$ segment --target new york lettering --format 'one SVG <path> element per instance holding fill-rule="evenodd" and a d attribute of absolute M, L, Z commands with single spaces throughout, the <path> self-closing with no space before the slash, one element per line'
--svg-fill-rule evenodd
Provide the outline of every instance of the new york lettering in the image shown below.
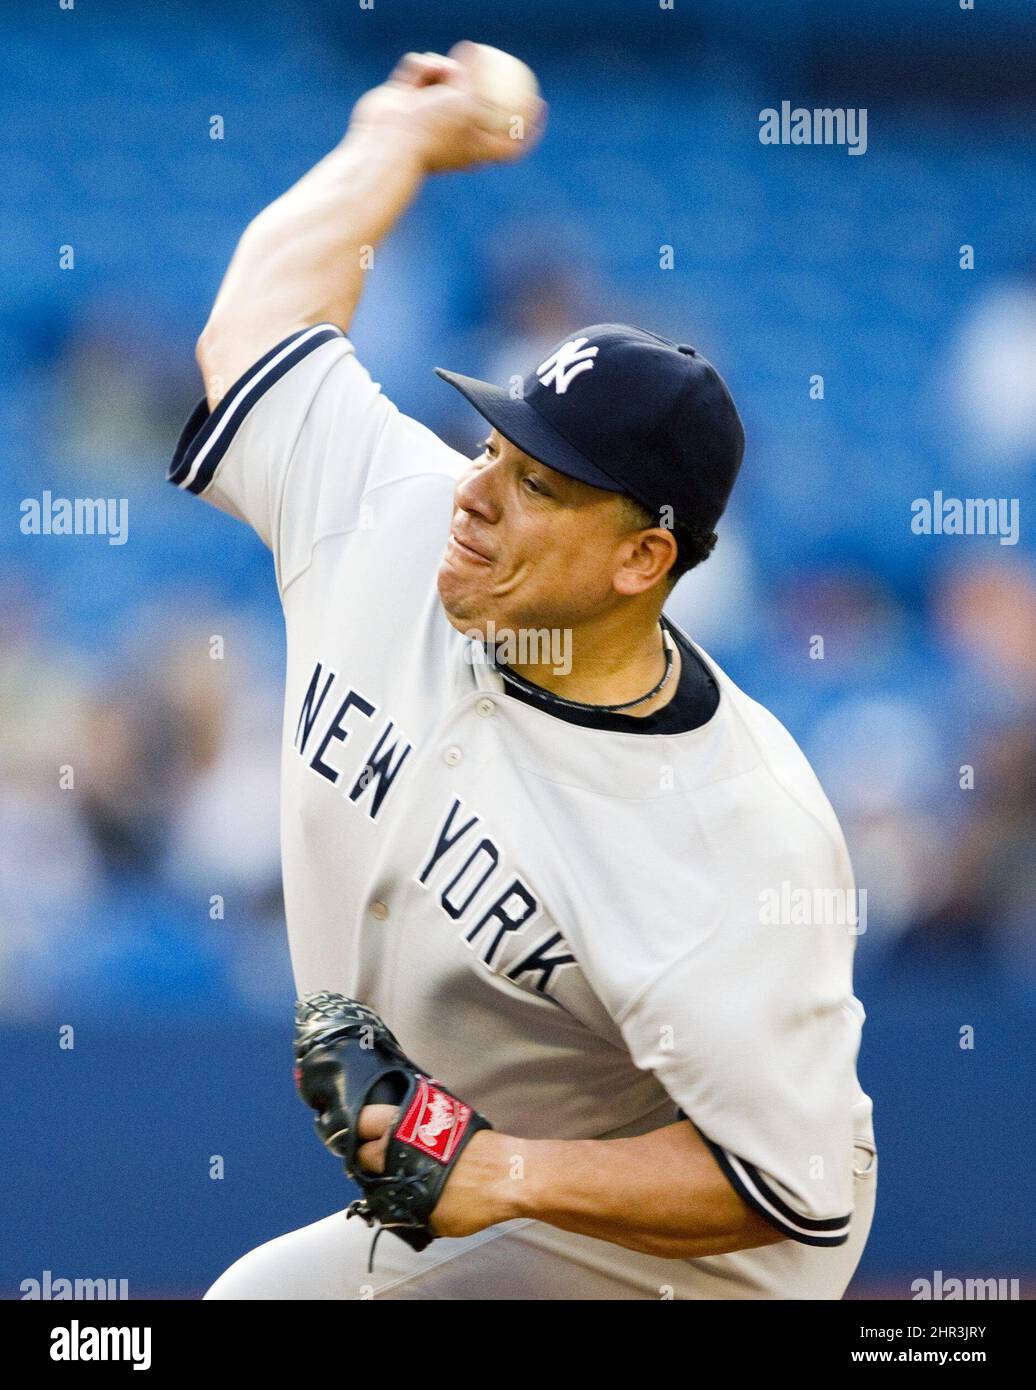
<path fill-rule="evenodd" d="M 428 888 L 434 876 L 441 884 L 436 890 L 440 908 L 453 921 L 465 926 L 464 939 L 489 969 L 497 970 L 501 949 L 506 939 L 515 933 L 521 935 L 540 912 L 540 902 L 523 880 L 501 868 L 502 851 L 487 834 L 475 830 L 481 819 L 475 813 L 464 819 L 462 800 L 455 797 L 439 829 L 431 852 L 416 881 Z M 556 970 L 575 963 L 575 958 L 560 934 L 555 929 L 531 946 L 518 962 L 505 971 L 506 978 L 518 982 L 528 975 L 536 991 L 552 998 L 550 987 Z M 487 887 L 494 897 L 472 912 L 475 902 Z"/>
<path fill-rule="evenodd" d="M 337 750 L 332 745 L 348 746 L 353 734 L 363 727 L 362 721 L 372 721 L 377 713 L 377 706 L 351 687 L 338 702 L 328 699 L 337 674 L 329 670 L 325 674 L 322 665 L 318 661 L 302 701 L 293 744 L 301 756 L 308 757 L 310 769 L 336 787 L 344 779 L 348 780 L 347 771 L 330 760 Z M 389 743 L 395 730 L 394 722 L 389 719 L 369 750 L 346 793 L 354 804 L 368 793 L 365 808 L 370 819 L 376 818 L 384 800 L 412 750 L 412 745 L 407 741 L 400 751 L 400 737 Z M 316 724 L 331 714 L 320 738 L 313 735 Z"/>

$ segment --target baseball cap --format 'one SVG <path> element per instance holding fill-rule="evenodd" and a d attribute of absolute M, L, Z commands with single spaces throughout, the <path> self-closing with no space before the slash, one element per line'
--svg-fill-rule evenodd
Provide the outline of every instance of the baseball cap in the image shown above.
<path fill-rule="evenodd" d="M 627 325 L 604 323 L 582 328 L 561 342 L 524 380 L 520 393 L 437 367 L 437 374 L 456 388 L 498 432 L 525 453 L 559 472 L 601 489 L 628 494 L 657 516 L 667 506 L 666 523 L 676 531 L 695 526 L 711 530 L 722 514 L 739 471 L 744 449 L 744 431 L 731 395 L 715 367 L 694 348 Z"/>

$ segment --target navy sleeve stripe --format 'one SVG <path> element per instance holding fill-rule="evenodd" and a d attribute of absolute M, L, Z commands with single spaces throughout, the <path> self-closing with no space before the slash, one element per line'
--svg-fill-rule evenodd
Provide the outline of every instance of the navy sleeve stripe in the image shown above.
<path fill-rule="evenodd" d="M 296 332 L 275 346 L 244 373 L 210 415 L 205 399 L 198 403 L 182 431 L 167 474 L 167 481 L 196 494 L 203 492 L 212 480 L 238 429 L 256 402 L 281 378 L 310 353 L 333 339 L 345 337 L 340 328 L 330 324 L 322 324 Z"/>
<path fill-rule="evenodd" d="M 751 1207 L 785 1234 L 801 1243 L 816 1246 L 837 1246 L 847 1242 L 852 1214 L 834 1218 L 812 1218 L 799 1215 L 764 1181 L 754 1166 L 732 1154 L 702 1135 L 725 1175 L 739 1194 Z"/>

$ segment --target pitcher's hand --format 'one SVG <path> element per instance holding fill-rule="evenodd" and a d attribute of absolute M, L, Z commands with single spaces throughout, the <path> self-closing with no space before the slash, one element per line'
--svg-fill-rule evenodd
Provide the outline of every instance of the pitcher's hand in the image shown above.
<path fill-rule="evenodd" d="M 456 44 L 449 55 L 407 53 L 385 83 L 368 91 L 353 109 L 349 131 L 377 129 L 398 132 L 401 139 L 415 142 L 426 173 L 465 170 L 479 164 L 515 162 L 529 153 L 542 134 L 547 104 L 537 97 L 534 111 L 514 129 L 501 133 L 484 128 L 484 104 L 474 92 L 470 69 L 463 60 L 471 45 Z"/>

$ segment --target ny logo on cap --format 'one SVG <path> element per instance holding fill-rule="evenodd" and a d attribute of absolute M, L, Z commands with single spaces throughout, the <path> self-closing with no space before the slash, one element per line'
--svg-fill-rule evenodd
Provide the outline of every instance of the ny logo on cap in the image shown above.
<path fill-rule="evenodd" d="M 537 377 L 543 386 L 553 385 L 557 394 L 564 394 L 572 380 L 581 372 L 591 370 L 594 364 L 593 360 L 598 352 L 598 347 L 585 348 L 588 339 L 584 336 L 565 343 L 537 368 Z"/>

